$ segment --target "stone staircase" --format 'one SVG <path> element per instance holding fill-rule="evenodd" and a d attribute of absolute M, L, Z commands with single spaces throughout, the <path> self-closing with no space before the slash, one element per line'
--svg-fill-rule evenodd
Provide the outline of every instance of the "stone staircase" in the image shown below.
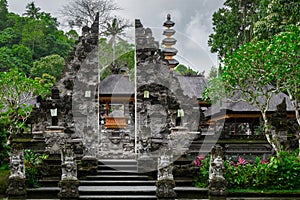
<path fill-rule="evenodd" d="M 80 185 L 79 189 L 80 193 L 80 199 L 92 200 L 97 199 L 156 199 L 155 186 L 155 181 L 150 177 L 146 175 L 137 173 L 137 164 L 135 160 L 99 160 L 98 165 L 98 170 L 97 175 L 91 175 L 80 181 Z"/>
<path fill-rule="evenodd" d="M 80 196 L 79 199 L 86 200 L 109 199 L 157 199 L 155 190 L 156 190 L 155 184 L 156 180 L 156 173 L 154 172 L 147 174 L 141 174 L 137 172 L 137 160 L 127 160 L 121 159 L 119 160 L 99 160 L 97 174 L 93 175 L 88 175 L 80 180 L 79 192 Z M 192 180 L 188 177 L 175 177 L 176 185 L 174 189 L 178 197 L 177 199 L 206 199 L 208 195 L 207 189 L 195 188 L 192 184 Z M 51 180 L 47 180 L 42 182 L 42 188 L 28 189 L 27 192 L 28 195 L 27 200 L 40 199 L 40 200 L 53 199 L 58 199 L 57 195 L 61 189 L 57 186 L 59 181 Z"/>

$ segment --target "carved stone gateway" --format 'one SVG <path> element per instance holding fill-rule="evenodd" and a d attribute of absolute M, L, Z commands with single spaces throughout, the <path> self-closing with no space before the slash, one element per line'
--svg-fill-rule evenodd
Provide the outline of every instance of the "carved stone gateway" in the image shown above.
<path fill-rule="evenodd" d="M 213 147 L 211 151 L 210 163 L 209 174 L 209 194 L 212 196 L 226 196 L 227 194 L 226 188 L 227 184 L 227 182 L 224 177 L 223 175 L 224 167 L 223 158 L 223 154 L 222 147 L 218 145 L 217 145 Z"/>
<path fill-rule="evenodd" d="M 26 178 L 25 176 L 24 155 L 24 151 L 22 147 L 22 146 L 17 145 L 13 145 L 11 150 L 10 157 L 10 171 L 11 169 L 10 175 L 8 179 L 8 186 L 7 193 L 8 199 L 26 199 L 26 193 L 25 182 Z"/>

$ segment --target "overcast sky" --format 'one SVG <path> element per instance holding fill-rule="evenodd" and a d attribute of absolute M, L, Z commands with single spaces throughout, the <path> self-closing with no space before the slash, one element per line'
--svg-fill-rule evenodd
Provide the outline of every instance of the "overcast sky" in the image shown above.
<path fill-rule="evenodd" d="M 206 75 L 212 66 L 217 66 L 217 58 L 215 54 L 211 54 L 207 44 L 208 36 L 212 31 L 212 14 L 222 6 L 224 0 L 114 0 L 122 9 L 115 14 L 133 21 L 136 19 L 140 19 L 144 27 L 150 27 L 153 31 L 156 40 L 160 42 L 163 38 L 162 32 L 164 28 L 162 25 L 165 20 L 168 13 L 170 13 L 173 21 L 175 22 L 175 27 L 176 33 L 173 38 L 177 39 L 177 43 L 174 47 L 178 49 L 178 53 L 176 59 L 182 63 L 200 71 L 206 70 Z M 68 0 L 34 0 L 36 6 L 40 7 L 42 11 L 49 12 L 61 22 L 58 12 L 62 6 L 68 3 Z M 9 10 L 21 14 L 23 13 L 27 4 L 33 1 L 33 0 L 8 0 Z"/>

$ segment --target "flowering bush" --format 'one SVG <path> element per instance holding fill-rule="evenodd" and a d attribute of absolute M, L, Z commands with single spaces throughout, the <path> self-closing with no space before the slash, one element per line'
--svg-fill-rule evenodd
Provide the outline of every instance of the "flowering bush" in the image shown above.
<path fill-rule="evenodd" d="M 269 159 L 271 160 L 256 158 L 255 162 L 251 164 L 241 157 L 239 157 L 237 163 L 226 161 L 224 163 L 225 171 L 224 176 L 228 183 L 228 188 L 235 189 L 240 189 L 244 188 L 253 189 L 300 189 L 300 161 L 296 153 L 280 152 L 277 156 L 273 156 Z"/>
<path fill-rule="evenodd" d="M 209 156 L 205 157 L 204 155 L 198 155 L 193 162 L 198 168 L 199 166 L 199 170 L 196 177 L 194 178 L 194 182 L 196 187 L 206 187 L 208 186 L 209 168 L 210 158 Z"/>
<path fill-rule="evenodd" d="M 280 190 L 284 189 L 289 190 L 293 190 L 300 189 L 300 159 L 297 152 L 292 153 L 284 152 L 279 152 L 276 156 L 272 156 L 269 160 L 265 159 L 261 159 L 257 157 L 255 161 L 250 162 L 239 156 L 236 162 L 225 160 L 224 165 L 225 170 L 224 173 L 224 178 L 227 180 L 229 189 L 276 189 Z M 199 171 L 195 179 L 195 187 L 208 187 L 207 183 L 209 174 L 209 157 L 198 156 L 195 160 L 194 164 L 199 167 Z"/>

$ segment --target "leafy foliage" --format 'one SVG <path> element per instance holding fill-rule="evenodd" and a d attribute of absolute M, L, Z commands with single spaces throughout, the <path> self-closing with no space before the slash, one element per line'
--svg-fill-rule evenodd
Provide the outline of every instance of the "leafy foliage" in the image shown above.
<path fill-rule="evenodd" d="M 263 190 L 267 189 L 288 190 L 295 190 L 300 189 L 300 160 L 297 156 L 298 152 L 296 151 L 292 153 L 282 151 L 275 156 L 273 156 L 268 160 L 257 157 L 255 161 L 247 161 L 243 158 L 239 156 L 238 160 L 236 162 L 229 160 L 224 161 L 224 177 L 228 183 L 228 189 L 259 189 Z M 207 183 L 209 175 L 209 157 L 201 157 L 201 165 L 199 165 L 199 171 L 195 179 L 195 185 L 198 187 L 208 187 Z"/>
<path fill-rule="evenodd" d="M 199 170 L 196 177 L 194 179 L 195 186 L 198 187 L 203 188 L 208 187 L 209 169 L 210 161 L 210 157 L 208 156 L 206 157 L 202 155 L 198 155 L 200 156 L 197 156 L 194 162 L 194 163 L 198 168 L 199 166 Z"/>
<path fill-rule="evenodd" d="M 300 20 L 299 9 L 300 11 L 300 2 L 297 0 L 269 0 L 264 3 L 264 11 L 258 21 L 254 25 L 254 33 L 255 38 L 259 40 L 264 39 L 270 38 L 275 35 L 281 32 L 285 32 L 288 26 L 293 25 L 299 26 Z"/>
<path fill-rule="evenodd" d="M 182 64 L 178 64 L 180 65 L 176 66 L 175 71 L 182 75 L 187 76 L 197 75 L 198 73 L 198 71 L 194 71 L 193 69 L 189 68 Z"/>
<path fill-rule="evenodd" d="M 288 189 L 292 190 L 299 189 L 300 177 L 300 161 L 295 152 L 292 154 L 287 152 L 279 152 L 277 156 L 272 156 L 269 161 L 256 158 L 254 163 L 249 162 L 244 164 L 236 164 L 231 161 L 224 161 L 225 171 L 224 176 L 228 183 L 228 188 L 233 189 L 241 189 L 245 188 L 250 189 Z"/>
<path fill-rule="evenodd" d="M 41 85 L 38 80 L 34 80 L 25 76 L 24 72 L 20 71 L 17 69 L 13 69 L 8 72 L 0 72 L 0 88 L 1 86 L 0 95 L 0 105 L 1 115 L 0 121 L 4 120 L 7 122 L 7 126 L 9 134 L 15 134 L 20 132 L 24 130 L 26 122 L 30 114 L 32 109 L 32 105 L 31 101 L 38 95 L 42 96 L 50 92 L 50 88 L 46 88 Z"/>
<path fill-rule="evenodd" d="M 39 60 L 34 62 L 33 66 L 30 71 L 31 76 L 36 77 L 42 77 L 44 73 L 45 74 L 49 74 L 49 75 L 54 77 L 57 79 L 62 73 L 62 71 L 65 65 L 65 60 L 60 56 L 56 54 L 54 54 L 42 58 Z"/>
<path fill-rule="evenodd" d="M 67 34 L 60 30 L 58 30 L 58 25 L 57 19 L 53 17 L 48 13 L 43 12 L 40 8 L 36 7 L 33 2 L 28 4 L 25 11 L 24 16 L 20 16 L 14 13 L 7 12 L 7 4 L 5 0 L 0 2 L 1 11 L 5 11 L 0 14 L 0 24 L 6 25 L 0 29 L 0 71 L 7 71 L 13 68 L 21 69 L 28 75 L 34 62 L 46 56 L 57 54 L 65 59 L 69 54 L 75 41 L 74 38 L 76 35 L 74 31 Z"/>
<path fill-rule="evenodd" d="M 41 174 L 41 166 L 44 160 L 48 158 L 48 156 L 49 155 L 36 153 L 31 150 L 25 150 L 24 153 L 24 163 L 25 167 L 26 183 L 27 187 L 33 188 L 38 187 L 39 187 L 39 183 L 38 181 Z"/>
<path fill-rule="evenodd" d="M 224 57 L 229 54 L 231 54 L 236 50 L 242 45 L 250 41 L 253 37 L 253 27 L 257 17 L 257 12 L 259 12 L 259 2 L 262 0 L 226 0 L 224 3 L 224 7 L 221 8 L 213 14 L 213 27 L 214 33 L 209 36 L 208 44 L 211 48 L 211 52 L 217 52 L 220 57 Z"/>
<path fill-rule="evenodd" d="M 129 43 L 126 41 L 120 41 L 116 42 L 114 50 L 112 46 L 106 38 L 101 38 L 99 42 L 99 53 L 100 75 L 100 79 L 102 80 L 104 79 L 111 74 L 111 69 L 113 65 L 113 57 L 115 57 L 115 62 L 114 60 L 115 65 L 119 67 L 120 68 L 126 65 L 126 67 L 130 70 L 129 73 L 134 75 L 134 68 L 135 64 L 134 55 L 134 45 Z M 131 76 L 131 78 L 135 78 L 133 77 Z M 112 55 L 115 54 L 115 56 Z"/>

